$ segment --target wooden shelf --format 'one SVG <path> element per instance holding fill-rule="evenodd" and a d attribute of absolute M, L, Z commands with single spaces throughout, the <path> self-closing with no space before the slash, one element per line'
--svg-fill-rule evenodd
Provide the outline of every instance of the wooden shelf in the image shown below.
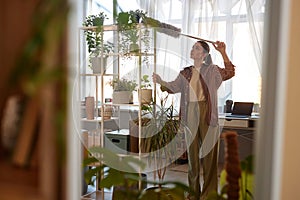
<path fill-rule="evenodd" d="M 88 122 L 101 122 L 102 120 L 102 118 L 100 117 L 96 117 L 93 119 L 82 118 L 81 121 Z M 109 119 L 104 119 L 104 123 L 105 122 L 116 120 L 119 118 L 115 117 L 112 117 Z"/>

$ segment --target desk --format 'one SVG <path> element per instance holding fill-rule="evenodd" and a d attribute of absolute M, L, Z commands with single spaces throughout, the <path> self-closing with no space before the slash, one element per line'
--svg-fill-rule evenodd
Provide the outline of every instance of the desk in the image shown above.
<path fill-rule="evenodd" d="M 220 133 L 230 130 L 232 131 L 236 131 L 238 134 L 239 156 L 240 160 L 244 159 L 248 156 L 254 154 L 253 149 L 254 135 L 259 117 L 260 116 L 255 115 L 248 118 L 241 118 L 227 117 L 224 114 L 220 115 L 219 114 Z M 224 140 L 222 137 L 222 133 L 221 135 L 219 153 L 219 161 L 220 163 L 224 163 L 225 146 Z"/>
<path fill-rule="evenodd" d="M 219 115 L 219 121 L 220 127 L 227 129 L 231 129 L 236 130 L 234 129 L 249 130 L 254 130 L 256 126 L 257 122 L 259 118 L 257 115 L 246 118 L 230 117 L 224 115 L 224 114 L 220 114 L 222 115 Z"/>

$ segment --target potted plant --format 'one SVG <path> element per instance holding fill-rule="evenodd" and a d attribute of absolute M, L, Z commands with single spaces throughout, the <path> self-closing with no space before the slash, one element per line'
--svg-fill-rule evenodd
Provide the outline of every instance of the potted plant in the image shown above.
<path fill-rule="evenodd" d="M 143 40 L 143 35 L 140 29 L 139 28 L 139 23 L 143 21 L 143 20 L 146 16 L 145 12 L 141 10 L 136 10 L 134 11 L 124 12 L 120 12 L 117 17 L 117 21 L 121 35 L 121 49 L 122 49 L 124 53 L 130 52 L 131 53 L 138 53 L 140 50 L 140 46 L 139 48 L 138 41 L 139 39 Z"/>
<path fill-rule="evenodd" d="M 147 177 L 142 174 L 138 173 L 138 170 L 134 166 L 143 170 L 145 167 L 145 163 L 138 159 L 134 157 L 124 157 L 122 158 L 117 154 L 108 149 L 100 147 L 92 147 L 88 149 L 90 156 L 84 159 L 83 163 L 83 167 L 95 166 L 85 171 L 84 176 L 86 184 L 93 184 L 97 179 L 99 184 L 99 188 L 103 188 L 111 189 L 113 186 L 113 192 L 112 199 L 138 199 L 147 184 Z M 139 189 L 139 182 L 143 182 L 142 183 L 143 188 Z M 122 168 L 122 170 L 119 169 Z"/>
<path fill-rule="evenodd" d="M 112 80 L 108 83 L 113 87 L 113 103 L 117 104 L 128 103 L 133 103 L 133 96 L 132 92 L 136 90 L 137 86 L 137 84 L 135 81 L 124 79 L 120 79 L 116 78 Z"/>
<path fill-rule="evenodd" d="M 141 100 L 140 98 L 142 104 L 150 104 L 148 103 L 152 102 L 152 93 L 153 89 L 152 91 L 151 86 L 149 79 L 149 75 L 143 75 L 142 80 L 141 78 L 141 83 L 140 90 L 139 90 L 141 97 L 140 95 Z"/>
<path fill-rule="evenodd" d="M 142 174 L 138 173 L 138 171 L 142 171 L 144 170 L 146 166 L 144 162 L 137 158 L 133 157 L 121 157 L 115 153 L 107 149 L 99 147 L 93 147 L 88 150 L 92 156 L 84 159 L 83 167 L 96 166 L 93 168 L 89 168 L 85 171 L 84 178 L 87 183 L 91 183 L 94 178 L 101 179 L 99 182 L 99 187 L 105 189 L 103 188 L 111 189 L 113 186 L 113 192 L 112 199 L 121 199 L 128 200 L 132 199 L 145 200 L 153 199 L 162 200 L 176 200 L 183 199 L 181 194 L 185 192 L 190 192 L 190 188 L 186 185 L 182 183 L 176 181 L 172 181 L 160 182 L 160 186 L 170 186 L 166 189 L 165 187 L 160 187 L 162 188 L 157 190 L 153 190 L 145 189 L 148 183 L 156 186 L 157 182 L 155 181 L 151 181 L 147 180 L 147 176 L 142 176 L 146 174 Z M 114 166 L 122 167 L 122 170 L 115 169 Z M 101 166 L 94 163 L 99 163 L 99 162 L 103 164 Z M 139 182 L 141 182 L 142 186 L 140 189 Z M 101 176 L 105 170 L 104 176 Z M 137 167 L 141 169 L 139 170 L 137 168 Z M 132 166 L 136 166 L 135 168 Z"/>
<path fill-rule="evenodd" d="M 176 144 L 171 140 L 175 139 L 179 130 L 180 121 L 175 117 L 173 104 L 166 106 L 167 102 L 168 95 L 160 100 L 160 105 L 148 109 L 148 114 L 143 115 L 150 119 L 148 123 L 143 129 L 142 134 L 143 138 L 141 147 L 142 147 L 141 151 L 145 153 L 149 153 L 150 159 L 150 164 L 152 163 L 155 167 L 155 173 L 157 174 L 159 181 L 163 181 L 167 165 L 170 161 L 175 159 L 174 156 L 176 156 Z"/>
<path fill-rule="evenodd" d="M 105 67 L 107 63 L 107 58 L 109 53 L 113 52 L 113 47 L 114 47 L 113 43 L 109 42 L 110 41 L 104 42 L 103 39 L 103 32 L 102 34 L 104 20 L 107 19 L 106 14 L 103 12 L 98 13 L 100 14 L 87 16 L 82 26 L 89 27 L 84 30 L 84 32 L 88 48 L 89 57 L 91 65 L 91 69 L 92 68 L 94 73 L 101 73 L 101 66 Z"/>
<path fill-rule="evenodd" d="M 147 13 L 142 10 L 136 9 L 138 10 L 132 11 L 133 10 L 129 11 L 129 12 L 131 20 L 133 23 L 141 23 L 143 22 L 145 18 Z"/>
<path fill-rule="evenodd" d="M 150 166 L 154 169 L 154 177 L 158 178 L 157 184 L 153 187 L 147 189 L 149 194 L 154 194 L 156 190 L 160 191 L 167 196 L 173 196 L 172 191 L 167 184 L 163 184 L 167 166 L 176 161 L 177 157 L 179 157 L 177 149 L 178 142 L 181 142 L 183 132 L 181 127 L 180 120 L 176 117 L 174 108 L 172 103 L 168 107 L 167 103 L 168 95 L 165 97 L 160 99 L 160 105 L 153 107 L 148 106 L 144 115 L 145 117 L 150 119 L 147 124 L 144 124 L 142 129 L 141 152 L 148 154 L 148 162 Z M 182 197 L 178 199 L 183 199 L 185 194 L 181 193 L 176 194 Z"/>
<path fill-rule="evenodd" d="M 167 106 L 167 100 L 169 95 L 160 99 L 160 105 L 155 105 L 153 101 L 149 104 L 142 105 L 142 116 L 141 120 L 142 132 L 141 147 L 140 152 L 148 154 L 149 160 L 149 164 L 153 166 L 155 175 L 157 175 L 159 181 L 163 181 L 166 170 L 166 168 L 170 162 L 175 161 L 177 156 L 176 147 L 176 143 L 180 137 L 181 131 L 180 121 L 175 113 L 175 110 L 173 104 Z M 136 119 L 131 122 L 130 127 L 130 135 L 139 136 L 138 131 L 139 121 L 140 120 Z"/>
<path fill-rule="evenodd" d="M 181 139 L 183 133 L 181 128 L 180 121 L 175 115 L 175 111 L 173 105 L 167 106 L 168 94 L 165 98 L 161 98 L 159 105 L 146 104 L 142 106 L 141 131 L 141 142 L 140 149 L 137 149 L 133 152 L 141 152 L 143 156 L 148 156 L 148 170 L 153 168 L 154 175 L 157 179 L 153 182 L 154 186 L 146 188 L 143 194 L 145 199 L 149 199 L 151 197 L 157 199 L 184 199 L 184 192 L 179 190 L 172 188 L 172 183 L 164 181 L 165 174 L 167 169 L 167 166 L 175 161 L 179 152 L 176 148 L 178 143 Z M 130 135 L 134 135 L 136 147 L 138 145 L 138 132 L 139 120 L 137 119 L 130 122 Z"/>
<path fill-rule="evenodd" d="M 107 42 L 103 44 L 103 47 L 99 46 L 99 50 L 97 50 L 90 54 L 90 58 L 91 68 L 93 71 L 93 73 L 104 73 L 107 65 L 107 62 L 108 54 L 113 52 L 113 50 L 114 44 L 108 41 Z M 102 51 L 103 53 L 103 54 L 101 53 Z M 102 62 L 104 63 L 101 63 Z"/>
<path fill-rule="evenodd" d="M 121 40 L 120 45 L 121 49 L 123 52 L 124 53 L 130 52 L 131 53 L 138 52 L 139 48 L 138 44 L 137 44 L 139 37 L 137 26 L 137 24 L 131 20 L 131 16 L 129 12 L 120 12 L 117 17 L 117 21 L 118 25 L 121 35 Z"/>

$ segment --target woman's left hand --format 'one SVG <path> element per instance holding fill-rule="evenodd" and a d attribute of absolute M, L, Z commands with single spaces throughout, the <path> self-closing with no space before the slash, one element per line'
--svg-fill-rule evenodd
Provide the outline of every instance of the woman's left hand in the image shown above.
<path fill-rule="evenodd" d="M 226 44 L 224 42 L 216 41 L 217 42 L 213 43 L 213 47 L 214 46 L 216 50 L 220 52 L 223 58 L 224 62 L 230 62 L 230 58 L 229 60 L 227 53 L 226 52 Z"/>

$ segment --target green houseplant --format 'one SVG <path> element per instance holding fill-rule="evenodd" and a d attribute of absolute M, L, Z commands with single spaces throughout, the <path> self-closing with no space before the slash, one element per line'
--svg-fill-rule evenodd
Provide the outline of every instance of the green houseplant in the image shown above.
<path fill-rule="evenodd" d="M 180 121 L 175 116 L 175 110 L 172 104 L 167 107 L 167 101 L 169 94 L 165 97 L 160 99 L 160 106 L 149 106 L 144 115 L 146 118 L 150 118 L 149 122 L 146 125 L 143 129 L 142 134 L 143 138 L 142 143 L 142 152 L 149 153 L 149 164 L 153 164 L 159 181 L 163 181 L 167 165 L 171 164 L 172 160 L 175 160 L 176 154 L 176 138 L 180 130 Z"/>
<path fill-rule="evenodd" d="M 148 154 L 148 163 L 154 171 L 154 177 L 159 178 L 155 186 L 147 189 L 148 194 L 151 196 L 150 194 L 155 195 L 155 191 L 160 191 L 160 193 L 166 195 L 163 199 L 184 199 L 184 193 L 179 191 L 175 195 L 168 184 L 163 184 L 165 175 L 166 174 L 167 166 L 174 162 L 179 157 L 177 149 L 178 142 L 181 141 L 183 130 L 174 108 L 173 103 L 169 106 L 167 101 L 169 95 L 166 96 L 161 98 L 159 104 L 159 105 L 152 106 L 148 105 L 144 110 L 143 118 L 142 123 L 145 122 L 142 129 L 141 152 Z"/>
<path fill-rule="evenodd" d="M 132 22 L 135 23 L 143 23 L 143 22 L 145 18 L 147 13 L 142 10 L 136 9 L 138 10 L 132 11 L 134 10 L 129 11 L 130 17 Z"/>
<path fill-rule="evenodd" d="M 185 192 L 191 192 L 188 186 L 182 183 L 175 181 L 171 181 L 159 182 L 160 186 L 168 186 L 168 188 L 162 187 L 156 190 L 151 190 L 137 187 L 140 181 L 144 185 L 150 184 L 155 185 L 159 183 L 156 181 L 150 181 L 139 175 L 136 168 L 133 168 L 133 166 L 137 166 L 143 171 L 146 167 L 145 163 L 137 158 L 129 156 L 120 158 L 117 154 L 107 149 L 99 147 L 93 147 L 88 150 L 92 156 L 85 159 L 84 158 L 83 167 L 94 165 L 96 166 L 93 168 L 88 168 L 84 175 L 86 183 L 90 183 L 92 179 L 98 178 L 99 182 L 99 188 L 105 188 L 110 189 L 114 186 L 113 195 L 113 199 L 135 200 L 181 200 L 183 199 L 181 194 Z M 122 170 L 115 169 L 114 166 L 122 166 Z M 101 163 L 101 165 L 95 165 L 95 163 Z M 103 171 L 106 171 L 103 177 Z M 115 188 L 119 188 L 116 191 Z"/>
<path fill-rule="evenodd" d="M 139 26 L 140 26 L 139 23 L 143 21 L 145 19 L 146 15 L 145 11 L 140 10 L 136 10 L 134 11 L 124 12 L 120 12 L 117 17 L 117 21 L 118 25 L 121 35 L 121 42 L 120 46 L 123 53 L 137 53 L 141 50 L 138 44 L 139 38 L 143 41 L 147 33 L 148 32 L 142 32 Z"/>
<path fill-rule="evenodd" d="M 175 110 L 173 104 L 167 105 L 168 95 L 165 97 L 161 97 L 159 105 L 155 105 L 153 101 L 149 104 L 142 105 L 142 115 L 141 122 L 142 130 L 141 147 L 140 151 L 143 153 L 148 154 L 148 164 L 152 166 L 154 170 L 155 178 L 157 174 L 158 181 L 163 181 L 167 166 L 176 160 L 177 153 L 176 150 L 178 139 L 181 138 L 182 130 L 180 121 L 178 118 Z M 130 134 L 139 137 L 137 133 L 140 120 L 136 119 L 132 121 L 130 129 Z"/>
<path fill-rule="evenodd" d="M 133 103 L 133 96 L 132 92 L 136 90 L 137 86 L 137 84 L 136 82 L 132 80 L 122 79 L 115 78 L 109 82 L 110 86 L 112 86 L 113 90 L 113 103 L 119 104 L 126 103 Z"/>
<path fill-rule="evenodd" d="M 101 73 L 101 72 L 100 68 L 101 64 L 106 67 L 108 54 L 113 52 L 114 44 L 108 41 L 104 42 L 103 39 L 103 24 L 105 19 L 108 19 L 105 13 L 103 12 L 98 13 L 100 14 L 95 15 L 91 15 L 87 16 L 84 22 L 83 22 L 85 38 L 87 43 L 88 51 L 92 70 L 93 69 L 94 73 Z M 102 63 L 101 61 L 102 58 Z"/>
<path fill-rule="evenodd" d="M 154 103 L 142 105 L 141 131 L 140 148 L 135 149 L 131 152 L 141 152 L 143 156 L 147 156 L 148 170 L 152 170 L 154 173 L 155 182 L 151 183 L 155 186 L 144 189 L 144 199 L 184 199 L 184 191 L 178 188 L 174 190 L 172 183 L 164 181 L 165 176 L 168 165 L 174 162 L 180 153 L 177 149 L 178 142 L 181 141 L 183 131 L 180 121 L 177 117 L 173 104 L 169 105 L 167 103 L 168 95 L 165 97 L 161 97 L 159 105 L 153 105 Z M 139 120 L 137 119 L 130 122 L 130 135 L 135 137 L 130 139 L 130 142 L 134 142 L 135 146 L 138 147 L 139 134 L 138 133 Z"/>

